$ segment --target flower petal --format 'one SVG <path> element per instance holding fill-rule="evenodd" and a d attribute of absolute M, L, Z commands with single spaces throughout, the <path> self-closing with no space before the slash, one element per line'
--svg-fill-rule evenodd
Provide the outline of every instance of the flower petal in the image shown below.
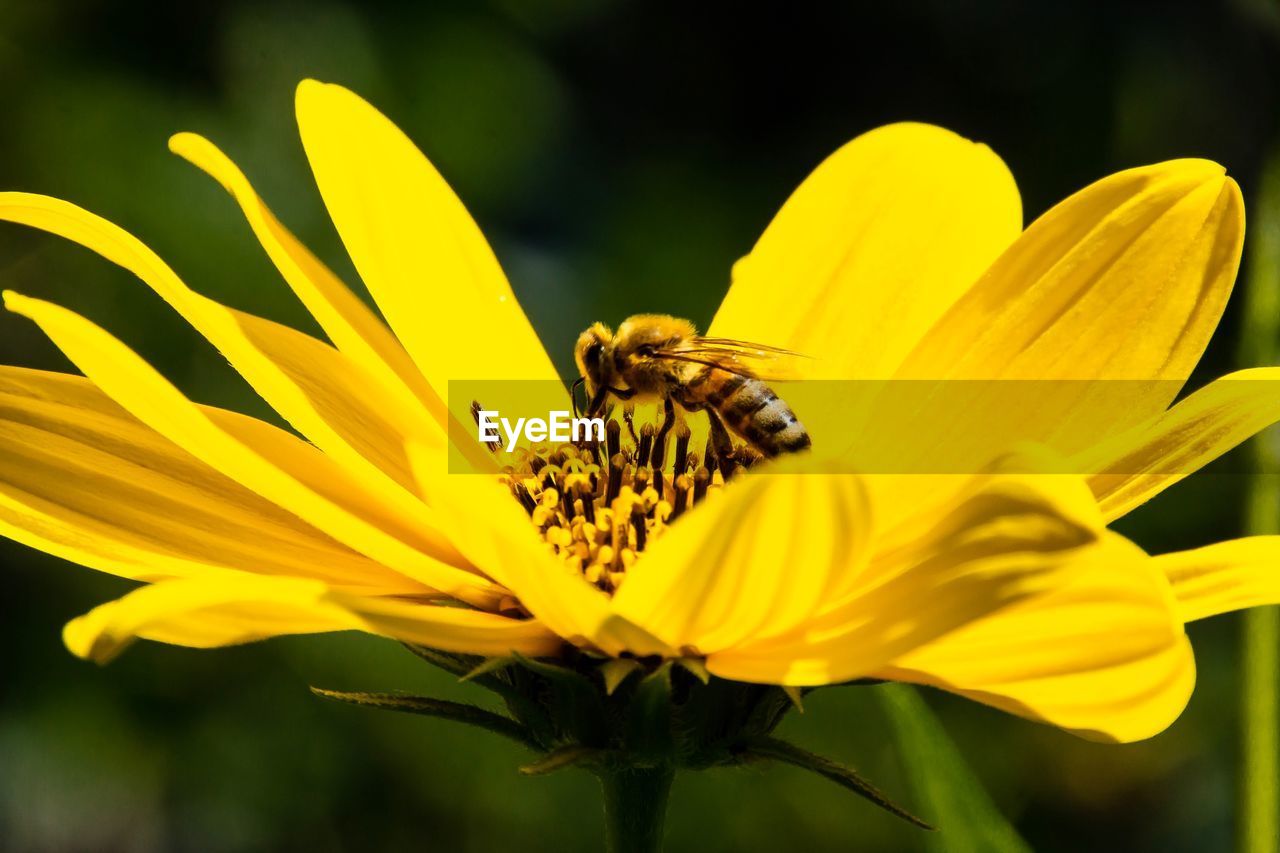
<path fill-rule="evenodd" d="M 1091 739 L 1126 742 L 1149 738 L 1166 728 L 1180 714 L 1190 696 L 1195 678 L 1193 654 L 1175 610 L 1168 585 L 1149 559 L 1129 543 L 1112 534 L 1091 565 L 1073 575 L 1061 585 L 947 635 L 904 656 L 876 674 L 880 677 L 933 685 L 1022 716 L 1056 725 Z"/>
<path fill-rule="evenodd" d="M 1258 368 L 1232 373 L 1208 384 L 1167 410 L 1079 455 L 1074 462 L 1075 470 L 1091 472 L 1090 484 L 1108 521 L 1118 518 L 1269 426 L 1280 421 L 1280 368 Z"/>
<path fill-rule="evenodd" d="M 503 655 L 514 651 L 543 656 L 557 651 L 561 641 L 536 622 L 516 620 L 468 609 L 436 606 L 389 598 L 370 598 L 335 592 L 319 581 L 234 574 L 220 577 L 170 580 L 144 586 L 117 600 L 98 607 L 66 625 L 63 639 L 74 654 L 102 663 L 110 660 L 137 637 L 202 649 L 237 644 L 279 635 L 349 630 L 358 630 L 446 650 L 485 655 Z"/>
<path fill-rule="evenodd" d="M 1198 360 L 1218 322 L 1236 274 L 1243 235 L 1243 205 L 1238 188 L 1218 164 L 1201 160 L 1177 160 L 1114 174 L 1073 195 L 1039 218 L 929 331 L 898 373 L 900 378 L 1027 379 L 1162 379 L 1151 396 L 1132 408 L 1135 419 L 1164 409 Z"/>
<path fill-rule="evenodd" d="M 345 87 L 307 80 L 297 87 L 296 111 L 303 144 L 325 204 L 355 266 L 390 325 L 439 396 L 448 401 L 448 380 L 552 380 L 550 387 L 559 387 L 558 374 L 514 295 L 490 247 L 456 195 L 417 147 L 390 120 Z M 500 399 L 484 401 L 489 408 L 504 408 Z M 462 401 L 463 415 L 470 400 Z"/>
<path fill-rule="evenodd" d="M 190 290 L 164 262 L 136 238 L 111 223 L 65 201 L 26 193 L 0 193 L 0 219 L 35 227 L 85 246 L 138 276 L 218 348 L 250 385 L 298 431 L 381 494 L 383 501 L 405 515 L 419 517 L 431 531 L 429 512 L 411 491 L 413 480 L 403 449 L 408 440 L 444 444 L 439 427 L 416 402 L 397 398 L 382 381 L 331 347 L 299 331 L 224 306 Z M 446 538 L 437 535 L 434 551 L 447 559 L 458 556 Z"/>
<path fill-rule="evenodd" d="M 390 389 L 408 391 L 439 418 L 443 416 L 443 403 L 427 383 L 399 342 L 376 314 L 286 228 L 263 202 L 239 168 L 209 140 L 192 133 L 179 133 L 169 139 L 170 149 L 213 177 L 235 198 L 255 235 L 282 276 L 327 334 L 339 351 L 384 380 Z"/>
<path fill-rule="evenodd" d="M 860 479 L 854 475 L 793 474 L 761 471 L 728 486 L 721 495 L 697 507 L 656 541 L 632 568 L 612 601 L 615 612 L 649 631 L 673 648 L 693 648 L 700 654 L 711 654 L 741 643 L 791 631 L 804 624 L 835 589 L 846 586 L 864 563 L 872 518 Z"/>
<path fill-rule="evenodd" d="M 94 324 L 59 306 L 5 292 L 6 307 L 35 321 L 59 348 L 106 394 L 140 421 L 250 489 L 359 552 L 433 588 L 481 606 L 494 606 L 504 593 L 477 575 L 442 562 L 428 553 L 439 533 L 395 513 L 381 498 L 310 445 L 263 422 L 231 413 L 197 407 L 132 351 Z"/>
<path fill-rule="evenodd" d="M 1053 586 L 1062 574 L 1093 549 L 1101 530 L 1096 519 L 1075 511 L 1089 494 L 1079 479 L 994 474 L 977 477 L 937 516 L 931 529 L 889 548 L 877 547 L 877 552 L 849 590 L 799 629 L 781 637 L 722 651 L 708 657 L 707 669 L 723 677 L 746 681 L 795 685 L 820 685 L 866 676 L 903 654 Z"/>
<path fill-rule="evenodd" d="M 938 127 L 905 122 L 880 128 L 852 140 L 825 160 L 790 197 L 750 253 L 733 268 L 733 282 L 708 333 L 784 347 L 815 357 L 813 376 L 827 378 L 879 378 L 888 377 L 926 331 L 1020 233 L 1022 209 L 1016 186 L 1006 166 L 991 150 Z"/>
<path fill-rule="evenodd" d="M 1170 581 L 1181 619 L 1186 622 L 1257 606 L 1280 604 L 1280 535 L 1248 537 L 1226 541 L 1196 549 L 1160 555 L 1152 559 L 1153 565 Z"/>
<path fill-rule="evenodd" d="M 243 569 L 256 573 L 318 578 L 348 592 L 427 595 L 431 589 L 356 553 L 194 457 L 133 418 L 83 377 L 0 366 L 0 533 L 28 545 L 94 568 L 140 580 L 211 575 L 222 569 Z"/>

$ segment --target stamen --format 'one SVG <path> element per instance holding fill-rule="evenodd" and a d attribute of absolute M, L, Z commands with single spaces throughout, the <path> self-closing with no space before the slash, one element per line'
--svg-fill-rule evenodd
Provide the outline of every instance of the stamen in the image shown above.
<path fill-rule="evenodd" d="M 607 505 L 611 505 L 619 496 L 622 484 L 622 480 L 625 464 L 625 456 L 619 452 L 612 455 L 610 459 L 609 472 L 604 502 Z"/>
<path fill-rule="evenodd" d="M 642 467 L 649 465 L 654 435 L 654 428 L 652 424 L 645 423 L 641 428 L 637 456 L 637 464 Z"/>
<path fill-rule="evenodd" d="M 615 592 L 646 548 L 682 515 L 760 457 L 745 446 L 732 449 L 721 459 L 709 442 L 702 458 L 690 452 L 691 431 L 687 425 L 665 417 L 660 427 L 650 422 L 635 426 L 632 408 L 623 409 L 623 423 L 611 418 L 606 424 L 604 441 L 554 445 L 548 443 L 515 450 L 513 463 L 501 475 L 550 549 L 562 559 L 567 569 L 607 592 Z M 675 431 L 674 451 L 668 456 L 666 443 L 671 431 Z"/>
<path fill-rule="evenodd" d="M 513 490 L 517 498 L 528 513 L 533 513 L 536 503 L 529 491 L 522 483 L 515 483 Z"/>
<path fill-rule="evenodd" d="M 736 456 L 731 454 L 725 457 L 721 462 L 721 471 L 726 480 L 730 479 L 738 467 L 738 461 Z"/>
<path fill-rule="evenodd" d="M 470 412 L 478 428 L 480 424 L 480 413 L 484 407 L 479 401 L 473 400 L 470 407 Z M 500 449 L 500 442 L 496 440 L 495 441 L 481 442 L 493 453 L 498 453 Z"/>
<path fill-rule="evenodd" d="M 621 426 L 616 420 L 610 419 L 606 426 L 606 445 L 608 458 L 611 459 L 620 452 L 620 442 Z"/>
<path fill-rule="evenodd" d="M 677 440 L 674 461 L 674 473 L 679 476 L 687 471 L 688 459 L 688 450 L 691 437 L 691 430 L 687 424 L 681 423 L 677 429 Z"/>
<path fill-rule="evenodd" d="M 647 528 L 645 514 L 643 508 L 639 503 L 632 506 L 630 522 L 635 534 L 636 552 L 643 552 L 646 544 L 646 530 Z"/>
<path fill-rule="evenodd" d="M 695 473 L 693 480 L 693 503 L 696 504 L 704 500 L 712 477 L 710 469 L 706 467 L 701 467 Z"/>
<path fill-rule="evenodd" d="M 671 518 L 673 520 L 680 516 L 686 509 L 690 492 L 692 488 L 692 479 L 686 474 L 680 474 L 674 478 L 673 484 L 675 492 L 674 502 Z"/>
<path fill-rule="evenodd" d="M 641 467 L 637 469 L 633 482 L 633 488 L 636 493 L 643 493 L 648 487 L 650 474 L 647 468 Z"/>

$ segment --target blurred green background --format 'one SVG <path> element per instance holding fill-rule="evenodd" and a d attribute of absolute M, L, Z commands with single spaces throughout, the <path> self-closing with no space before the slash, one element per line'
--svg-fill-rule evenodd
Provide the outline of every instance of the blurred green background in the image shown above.
<path fill-rule="evenodd" d="M 108 217 L 148 241 L 194 287 L 225 302 L 314 331 L 220 189 L 164 149 L 171 131 L 206 133 L 238 160 L 279 215 L 351 281 L 355 280 L 312 184 L 292 122 L 292 88 L 305 75 L 345 83 L 378 104 L 424 147 L 490 236 L 530 316 L 566 367 L 574 333 L 592 321 L 657 309 L 707 322 L 726 285 L 730 263 L 745 252 L 787 194 L 830 150 L 873 125 L 904 119 L 929 120 L 988 143 L 1007 160 L 1021 186 L 1028 219 L 1080 186 L 1117 169 L 1183 155 L 1220 160 L 1252 196 L 1266 153 L 1280 144 L 1280 14 L 1266 2 L 925 2 L 774 5 L 563 0 L 382 4 L 350 2 L 2 2 L 0 6 L 0 187 L 61 195 Z M 128 584 L 4 543 L 0 603 L 0 849 L 17 851 L 596 850 L 601 831 L 596 783 L 584 774 L 523 779 L 513 769 L 527 757 L 515 747 L 434 721 L 329 705 L 309 696 L 308 683 L 344 689 L 413 689 L 456 700 L 485 697 L 429 670 L 393 643 L 348 635 L 283 640 L 209 653 L 140 644 L 106 669 L 72 659 L 59 642 L 62 622 L 124 591 Z M 1231 616 L 1192 626 L 1200 683 L 1186 715 L 1162 736 L 1134 746 L 1100 746 L 940 694 L 928 697 L 1006 815 L 1039 850 L 1220 850 L 1232 844 L 1239 707 L 1238 620 Z M 822 781 L 785 768 L 681 776 L 668 819 L 670 850 L 914 850 L 917 833 Z M 145 287 L 89 253 L 15 227 L 0 228 L 0 285 L 62 302 L 97 320 L 143 353 L 196 399 L 269 416 L 240 380 Z M 854 689 L 817 693 L 782 733 L 856 766 L 892 793 L 907 793 L 878 703 Z M 1212 472 L 1195 477 L 1125 521 L 1124 530 L 1157 552 L 1238 535 L 1243 477 Z M 25 320 L 0 318 L 0 362 L 66 370 L 67 364 Z M 1230 369 L 1238 325 L 1237 299 L 1202 366 L 1203 378 Z"/>

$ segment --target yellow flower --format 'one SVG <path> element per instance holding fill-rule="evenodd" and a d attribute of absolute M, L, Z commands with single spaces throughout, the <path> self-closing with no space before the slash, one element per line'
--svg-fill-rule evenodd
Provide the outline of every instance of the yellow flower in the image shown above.
<path fill-rule="evenodd" d="M 64 639 L 75 654 L 105 661 L 136 637 L 205 648 L 284 634 L 356 629 L 457 653 L 553 656 L 572 646 L 596 655 L 702 659 L 711 674 L 742 681 L 806 687 L 872 676 L 930 684 L 1092 737 L 1128 741 L 1160 732 L 1184 707 L 1195 677 L 1184 621 L 1280 599 L 1276 538 L 1242 540 L 1151 558 L 1105 525 L 1279 417 L 1280 399 L 1263 384 L 1229 376 L 1168 409 L 1214 331 L 1236 274 L 1244 228 L 1240 192 L 1217 164 L 1187 159 L 1118 173 L 1065 200 L 1024 231 L 1014 179 L 991 150 L 929 125 L 899 124 L 868 132 L 836 152 L 797 190 L 744 261 L 708 332 L 810 353 L 820 378 L 1155 380 L 1155 391 L 1135 396 L 1108 442 L 1084 450 L 1090 476 L 1024 474 L 995 465 L 974 475 L 802 474 L 791 464 L 700 485 L 712 493 L 677 513 L 669 481 L 620 490 L 621 504 L 597 498 L 586 458 L 561 457 L 546 477 L 526 455 L 517 471 L 487 476 L 448 474 L 451 379 L 561 381 L 478 228 L 429 161 L 386 118 L 347 89 L 307 80 L 298 88 L 297 114 L 304 146 L 329 213 L 389 328 L 283 227 L 221 151 L 195 134 L 175 135 L 170 148 L 216 178 L 235 198 L 270 258 L 332 344 L 199 296 L 134 236 L 65 201 L 21 193 L 0 193 L 0 217 L 74 240 L 136 274 L 202 333 L 302 437 L 236 413 L 195 404 L 107 332 L 63 307 L 7 292 L 6 307 L 35 321 L 86 376 L 0 368 L 0 534 L 72 561 L 146 584 L 68 624 Z M 1062 411 L 1030 412 L 1051 425 Z M 1277 379 L 1263 369 L 1242 378 Z"/>

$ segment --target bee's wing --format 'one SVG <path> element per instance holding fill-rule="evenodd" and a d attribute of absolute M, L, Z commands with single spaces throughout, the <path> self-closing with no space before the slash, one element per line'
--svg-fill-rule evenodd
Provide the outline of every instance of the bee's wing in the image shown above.
<path fill-rule="evenodd" d="M 655 353 L 657 357 L 711 366 L 742 376 L 770 381 L 779 381 L 803 378 L 808 357 L 785 349 L 728 338 L 695 337 L 675 346 L 664 348 Z"/>

